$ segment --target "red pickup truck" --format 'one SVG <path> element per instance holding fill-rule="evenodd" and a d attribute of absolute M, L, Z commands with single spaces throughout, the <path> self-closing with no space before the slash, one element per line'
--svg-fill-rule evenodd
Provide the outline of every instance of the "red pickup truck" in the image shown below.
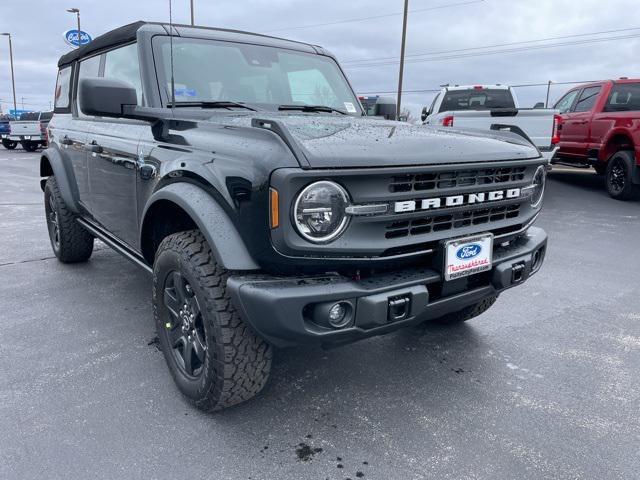
<path fill-rule="evenodd" d="M 598 174 L 606 175 L 606 186 L 609 193 L 615 199 L 625 200 L 640 197 L 640 79 L 622 79 L 590 83 L 573 88 L 556 103 L 554 108 L 558 109 L 562 119 L 559 148 L 552 162 L 581 167 L 593 166 Z"/>

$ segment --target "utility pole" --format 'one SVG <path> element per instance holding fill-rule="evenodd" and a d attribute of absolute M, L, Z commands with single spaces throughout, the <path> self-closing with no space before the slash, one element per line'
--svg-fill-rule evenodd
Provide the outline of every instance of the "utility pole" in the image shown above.
<path fill-rule="evenodd" d="M 190 0 L 190 4 L 191 22 L 191 26 L 193 26 L 195 25 L 194 20 L 194 0 Z"/>
<path fill-rule="evenodd" d="M 546 98 L 545 103 L 545 108 L 548 108 L 549 99 L 550 93 L 550 89 L 552 81 L 550 80 L 549 79 L 547 86 Z"/>
<path fill-rule="evenodd" d="M 24 109 L 24 101 L 25 97 L 21 97 L 21 105 L 23 111 Z"/>
<path fill-rule="evenodd" d="M 398 89 L 397 98 L 397 118 L 399 121 L 401 110 L 401 105 L 402 91 L 403 81 L 404 59 L 405 54 L 406 34 L 407 26 L 408 6 L 409 0 L 404 0 L 403 27 L 402 32 L 401 51 L 399 71 Z"/>
<path fill-rule="evenodd" d="M 12 82 L 13 99 L 14 107 L 14 115 L 17 114 L 17 106 L 15 88 L 14 67 L 13 58 L 11 33 L 2 33 L 1 36 L 8 36 L 9 45 L 10 59 L 11 74 Z"/>
<path fill-rule="evenodd" d="M 72 13 L 76 13 L 77 19 L 78 40 L 78 48 L 80 48 L 82 44 L 81 37 L 81 31 L 80 14 L 80 10 L 77 8 L 71 8 L 66 10 L 68 11 L 66 12 Z"/>

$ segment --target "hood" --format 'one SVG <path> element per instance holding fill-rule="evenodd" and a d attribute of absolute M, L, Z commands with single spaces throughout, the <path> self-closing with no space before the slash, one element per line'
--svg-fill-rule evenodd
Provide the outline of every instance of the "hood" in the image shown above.
<path fill-rule="evenodd" d="M 331 168 L 409 166 L 478 162 L 537 158 L 541 155 L 536 148 L 520 136 L 511 133 L 493 132 L 477 130 L 457 130 L 453 128 L 416 125 L 372 118 L 317 114 L 283 114 L 263 112 L 235 115 L 215 115 L 208 121 L 249 127 L 253 118 L 279 122 L 290 134 L 312 168 Z"/>

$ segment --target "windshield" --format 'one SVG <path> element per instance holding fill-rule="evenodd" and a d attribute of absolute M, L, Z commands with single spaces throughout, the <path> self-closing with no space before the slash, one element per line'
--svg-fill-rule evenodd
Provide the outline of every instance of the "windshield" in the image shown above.
<path fill-rule="evenodd" d="M 469 90 L 461 90 L 447 91 L 440 107 L 439 112 L 460 110 L 485 110 L 497 108 L 515 108 L 515 104 L 512 96 L 510 90 L 504 89 L 471 89 Z"/>
<path fill-rule="evenodd" d="M 176 103 L 209 102 L 227 101 L 252 104 L 275 109 L 282 105 L 318 105 L 327 106 L 351 114 L 362 115 L 359 104 L 344 76 L 334 60 L 329 57 L 273 47 L 189 38 L 173 38 L 173 53 L 175 96 Z M 160 85 L 165 85 L 167 97 L 171 91 L 170 72 L 170 42 L 168 37 L 155 37 L 154 48 Z"/>

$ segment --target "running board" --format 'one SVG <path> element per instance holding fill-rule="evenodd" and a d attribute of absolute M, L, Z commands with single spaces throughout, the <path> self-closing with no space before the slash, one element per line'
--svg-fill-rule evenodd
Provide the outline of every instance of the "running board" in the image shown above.
<path fill-rule="evenodd" d="M 100 227 L 85 219 L 81 218 L 77 218 L 77 222 L 83 227 L 114 250 L 136 265 L 142 268 L 149 273 L 153 272 L 152 268 L 137 254 L 130 249 L 121 241 L 104 230 Z"/>

